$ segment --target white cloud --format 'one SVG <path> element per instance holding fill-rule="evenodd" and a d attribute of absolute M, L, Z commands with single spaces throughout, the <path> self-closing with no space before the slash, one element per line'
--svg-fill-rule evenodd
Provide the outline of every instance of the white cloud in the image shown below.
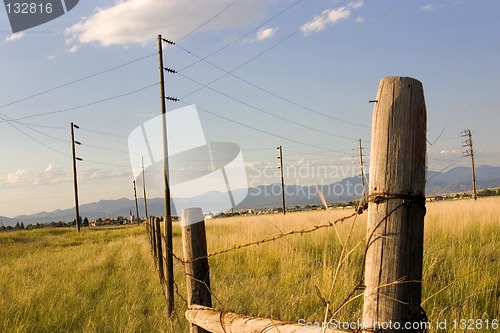
<path fill-rule="evenodd" d="M 365 18 L 363 17 L 357 17 L 355 21 L 357 23 L 363 23 L 365 22 Z"/>
<path fill-rule="evenodd" d="M 435 9 L 435 3 L 430 3 L 432 4 L 427 4 L 420 7 L 421 12 L 422 11 L 431 12 Z"/>
<path fill-rule="evenodd" d="M 19 169 L 14 172 L 12 172 L 7 175 L 6 182 L 8 184 L 18 184 L 23 182 L 33 177 L 35 173 L 34 171 L 26 169 Z"/>
<path fill-rule="evenodd" d="M 257 32 L 256 36 L 256 40 L 259 41 L 264 41 L 264 40 L 272 38 L 274 36 L 278 29 L 276 28 L 263 28 Z"/>
<path fill-rule="evenodd" d="M 42 171 L 37 172 L 37 171 L 29 169 L 19 169 L 15 171 L 8 174 L 4 183 L 13 185 L 15 184 L 29 186 L 47 184 L 57 182 L 64 173 L 62 169 L 58 165 L 50 164 Z"/>
<path fill-rule="evenodd" d="M 354 2 L 349 5 L 352 9 L 358 9 L 362 7 L 363 7 L 364 4 L 362 0 L 359 1 L 355 2 Z"/>
<path fill-rule="evenodd" d="M 79 48 L 79 45 L 74 45 L 67 50 L 67 51 L 71 53 L 75 53 Z"/>
<path fill-rule="evenodd" d="M 321 14 L 316 16 L 310 21 L 305 24 L 300 28 L 305 36 L 307 36 L 314 32 L 318 32 L 324 30 L 328 26 L 336 23 L 339 21 L 348 19 L 351 16 L 352 10 L 358 9 L 363 6 L 363 1 L 356 1 L 358 2 L 353 2 L 341 7 L 333 9 L 328 9 L 324 10 Z"/>
<path fill-rule="evenodd" d="M 459 151 L 455 149 L 443 149 L 445 150 L 441 150 L 440 153 L 442 155 L 461 155 L 462 153 L 462 151 Z"/>
<path fill-rule="evenodd" d="M 80 22 L 72 26 L 66 30 L 69 45 L 75 45 L 89 43 L 96 43 L 102 46 L 117 45 L 125 45 L 131 43 L 146 43 L 154 41 L 159 32 L 164 37 L 174 41 L 190 33 L 221 12 L 227 5 L 227 0 L 193 0 L 189 1 L 167 0 L 119 0 L 111 7 L 102 9 L 98 8 L 93 15 L 85 18 Z M 200 30 L 216 30 L 245 27 L 254 20 L 263 15 L 268 7 L 272 5 L 272 1 L 240 0 Z"/>
<path fill-rule="evenodd" d="M 441 8 L 445 7 L 445 5 L 444 4 L 440 4 L 433 2 L 435 3 L 430 3 L 422 6 L 420 7 L 420 11 L 425 12 L 433 12 Z"/>
<path fill-rule="evenodd" d="M 25 32 L 20 32 L 12 34 L 10 36 L 6 37 L 5 42 L 6 43 L 15 41 L 19 40 L 25 36 Z"/>

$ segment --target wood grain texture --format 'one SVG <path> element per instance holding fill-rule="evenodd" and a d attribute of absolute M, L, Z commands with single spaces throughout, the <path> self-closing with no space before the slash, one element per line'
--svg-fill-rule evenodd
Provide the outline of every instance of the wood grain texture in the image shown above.
<path fill-rule="evenodd" d="M 203 219 L 203 215 L 200 208 L 189 208 L 182 211 L 182 231 L 183 251 L 185 263 L 184 267 L 185 271 L 188 305 L 199 305 L 211 307 L 212 305 L 210 286 L 209 267 L 207 255 L 207 248 L 205 228 L 205 223 Z M 190 333 L 205 333 L 207 331 L 192 323 L 190 326 Z"/>
<path fill-rule="evenodd" d="M 368 221 L 367 232 L 367 248 L 365 266 L 365 286 L 363 320 L 367 328 L 373 328 L 374 323 L 418 322 L 420 313 L 423 247 L 423 230 L 425 210 L 426 121 L 426 109 L 422 84 L 415 79 L 404 77 L 386 77 L 381 80 L 373 113 L 372 134 L 370 163 Z M 412 332 L 410 329 L 401 332 Z"/>
<path fill-rule="evenodd" d="M 260 333 L 262 332 L 269 333 L 343 333 L 348 332 L 329 328 L 322 330 L 322 328 L 306 327 L 305 323 L 301 324 L 294 322 L 287 322 L 265 318 L 255 317 L 232 313 L 201 306 L 192 306 L 186 311 L 185 315 L 188 321 L 213 333 Z"/>

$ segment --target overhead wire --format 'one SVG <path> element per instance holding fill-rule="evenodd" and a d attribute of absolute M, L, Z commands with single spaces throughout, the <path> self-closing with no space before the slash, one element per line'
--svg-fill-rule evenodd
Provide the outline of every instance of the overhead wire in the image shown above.
<path fill-rule="evenodd" d="M 204 61 L 209 58 L 216 54 L 217 54 L 230 46 L 242 40 L 267 24 L 291 9 L 303 0 L 297 0 L 289 6 L 281 11 L 280 12 L 264 22 L 240 37 L 228 43 L 215 51 L 193 63 L 180 69 L 179 71 L 183 71 L 197 64 L 202 61 Z M 191 54 L 187 49 L 186 51 Z"/>
<path fill-rule="evenodd" d="M 179 72 L 187 69 L 202 61 L 226 73 L 223 77 L 230 75 L 243 82 L 284 101 L 301 108 L 335 120 L 362 127 L 368 127 L 363 125 L 358 124 L 347 121 L 325 114 L 304 106 L 300 104 L 261 87 L 232 73 L 266 52 L 280 44 L 297 33 L 301 31 L 301 29 L 298 30 L 284 40 L 281 41 L 265 51 L 234 69 L 229 71 L 207 60 L 210 57 L 218 53 L 241 40 L 254 32 L 258 29 L 264 26 L 295 6 L 303 0 L 298 0 L 280 12 L 246 34 L 228 44 L 205 57 L 202 57 L 183 47 L 176 43 L 174 45 L 187 53 L 192 55 L 199 59 L 198 61 L 180 69 Z M 201 88 L 196 90 L 195 91 L 184 96 L 181 99 L 185 98 L 204 88 L 207 88 L 208 86 L 222 78 L 221 76 L 219 78 L 207 84 L 197 83 L 201 85 Z M 341 3 L 320 16 L 313 21 L 308 24 L 310 24 L 325 15 L 329 12 L 341 6 L 346 0 Z"/>
<path fill-rule="evenodd" d="M 275 137 L 292 142 L 305 146 L 321 149 L 332 152 L 344 154 L 344 152 L 327 148 L 320 147 L 287 137 L 258 128 L 241 122 L 227 117 L 211 111 L 207 109 L 197 106 L 197 109 L 214 116 L 225 120 L 256 131 L 262 133 Z M 179 101 L 187 105 L 191 104 L 181 100 Z"/>
<path fill-rule="evenodd" d="M 292 120 L 278 115 L 255 106 L 249 103 L 237 98 L 231 96 L 218 90 L 208 86 L 206 88 L 225 97 L 258 111 L 278 119 L 316 132 L 335 137 L 345 139 L 357 140 L 357 139 L 335 134 L 318 129 Z M 179 75 L 191 81 L 203 86 L 203 84 L 198 81 L 180 73 Z"/>
<path fill-rule="evenodd" d="M 209 19 L 203 23 L 195 29 L 190 32 L 182 37 L 177 41 L 179 42 L 183 40 L 192 35 L 207 25 L 215 19 L 222 14 L 231 7 L 237 2 L 240 0 L 234 0 L 220 11 Z"/>
<path fill-rule="evenodd" d="M 158 82 L 139 88 L 135 90 L 124 93 L 110 97 L 98 100 L 80 105 L 72 107 L 59 110 L 40 113 L 26 116 L 20 117 L 13 119 L 15 121 L 34 118 L 37 117 L 55 114 L 60 113 L 67 112 L 83 108 L 101 103 L 131 95 L 142 91 L 158 85 L 160 83 Z M 0 122 L 4 122 L 7 120 L 2 120 Z"/>
<path fill-rule="evenodd" d="M 38 96 L 60 89 L 83 81 L 109 72 L 129 65 L 149 58 L 158 54 L 156 51 L 155 53 L 139 58 L 133 60 L 101 71 L 91 74 L 75 80 L 71 81 L 49 89 L 28 96 L 8 103 L 0 106 L 0 109 L 7 107 Z"/>

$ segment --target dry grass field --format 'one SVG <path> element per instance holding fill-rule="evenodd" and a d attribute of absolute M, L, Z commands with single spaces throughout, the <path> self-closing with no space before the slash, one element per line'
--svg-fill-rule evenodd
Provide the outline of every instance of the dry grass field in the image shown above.
<path fill-rule="evenodd" d="M 83 229 L 80 235 L 70 229 L 53 229 L 4 233 L 0 235 L 0 332 L 185 332 L 187 327 L 182 314 L 187 304 L 176 294 L 176 314 L 172 323 L 166 318 L 164 297 L 155 270 L 144 227 Z M 321 321 L 325 314 L 325 300 L 330 303 L 329 308 L 342 322 L 351 322 L 361 317 L 362 291 L 355 288 L 362 280 L 362 267 L 366 221 L 366 214 L 311 233 L 298 234 L 213 256 L 209 259 L 214 306 L 235 312 L 294 321 Z M 500 318 L 500 209 L 500 198 L 482 198 L 476 202 L 472 200 L 428 203 L 425 225 L 423 305 L 431 324 L 431 332 L 463 332 L 461 320 L 474 320 L 475 332 L 493 332 L 494 328 L 485 326 Z M 285 233 L 292 230 L 306 230 L 350 214 L 352 210 L 323 211 L 207 220 L 207 240 L 210 253 Z M 185 278 L 182 264 L 175 260 L 175 278 L 179 293 L 185 297 Z M 174 226 L 174 253 L 183 256 L 179 225 Z M 437 329 L 436 324 L 447 323 L 447 329 Z M 344 258 L 347 251 L 351 254 L 339 265 L 339 258 Z M 353 301 L 343 304 L 350 293 Z M 340 240 L 347 244 L 343 254 Z"/>

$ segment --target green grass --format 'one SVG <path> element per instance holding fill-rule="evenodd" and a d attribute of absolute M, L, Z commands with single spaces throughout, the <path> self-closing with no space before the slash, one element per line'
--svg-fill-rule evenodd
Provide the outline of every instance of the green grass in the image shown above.
<path fill-rule="evenodd" d="M 53 229 L 4 233 L 0 235 L 0 332 L 188 332 L 183 314 L 187 304 L 176 294 L 176 313 L 172 323 L 167 319 L 164 299 L 143 226 L 83 230 L 80 235 L 69 229 Z M 337 233 L 344 241 L 351 230 L 352 219 L 339 224 L 337 229 L 327 228 L 311 233 L 289 236 L 276 241 L 244 248 L 209 258 L 214 307 L 246 314 L 296 321 L 302 318 L 309 321 L 321 321 L 325 313 L 324 300 L 330 301 L 330 310 L 336 310 L 362 279 L 362 267 L 366 221 L 366 213 L 356 219 L 348 249 L 360 243 L 339 270 L 335 284 L 332 283 L 342 250 Z M 500 224 L 499 198 L 484 198 L 475 202 L 471 200 L 428 203 L 425 224 L 423 306 L 434 328 L 430 332 L 453 332 L 452 320 L 471 319 L 489 320 L 500 319 Z M 351 209 L 302 213 L 207 220 L 207 240 L 210 253 L 295 230 L 303 230 L 351 214 Z M 354 321 L 362 316 L 362 297 L 357 297 L 335 315 L 342 321 Z M 185 298 L 185 278 L 182 264 L 174 260 L 175 278 L 178 291 Z M 174 228 L 174 252 L 182 257 L 180 229 L 177 223 Z M 447 320 L 448 330 L 436 330 L 435 323 Z M 355 290 L 353 296 L 362 295 L 362 290 Z M 484 328 L 474 332 L 492 332 Z"/>
<path fill-rule="evenodd" d="M 1 250 L 0 285 L 0 332 L 166 332 L 167 320 L 160 314 L 165 313 L 165 307 L 147 243 L 144 240 L 143 228 L 133 227 L 121 228 L 82 229 L 81 235 L 70 229 L 55 229 L 13 232 L 0 235 Z"/>

